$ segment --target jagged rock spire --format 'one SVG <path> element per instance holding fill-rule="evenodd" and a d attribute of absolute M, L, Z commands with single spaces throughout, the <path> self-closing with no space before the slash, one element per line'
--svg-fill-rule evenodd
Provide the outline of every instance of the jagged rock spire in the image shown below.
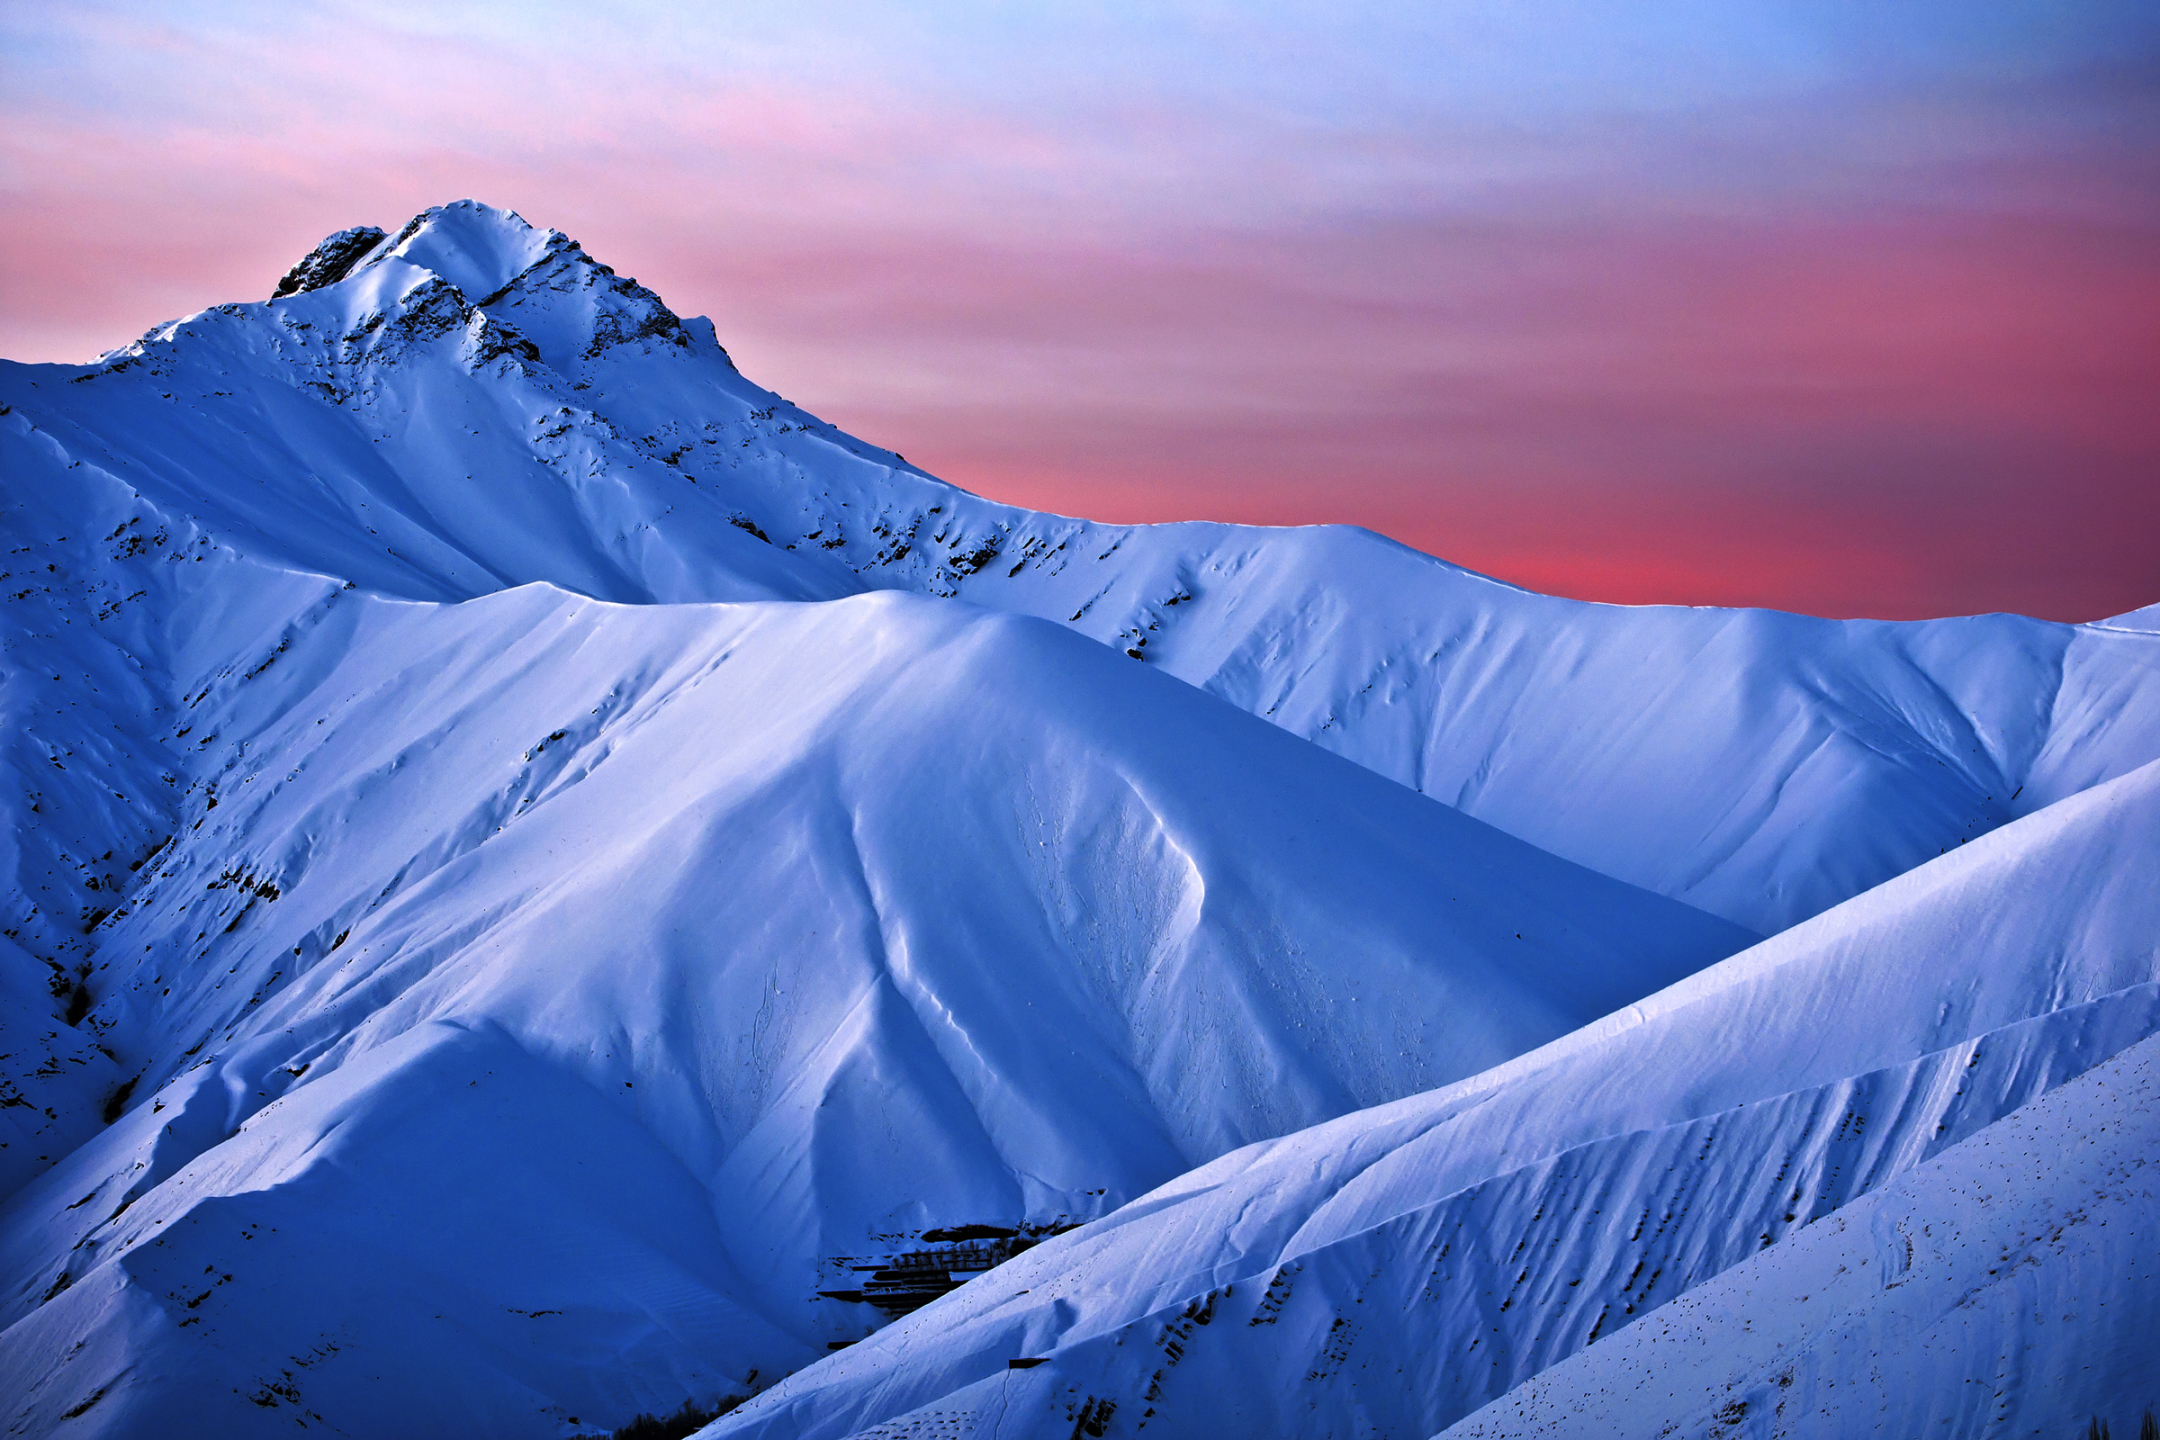
<path fill-rule="evenodd" d="M 343 279 L 363 257 L 384 239 L 386 232 L 377 226 L 358 226 L 339 231 L 327 237 L 281 279 L 271 298 L 275 299 L 325 286 Z"/>

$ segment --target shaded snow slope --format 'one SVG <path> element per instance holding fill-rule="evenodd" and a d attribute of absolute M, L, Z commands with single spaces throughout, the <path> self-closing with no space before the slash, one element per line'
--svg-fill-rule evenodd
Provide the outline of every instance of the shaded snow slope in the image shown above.
<path fill-rule="evenodd" d="M 46 435 L 54 464 L 108 468 L 160 507 L 258 555 L 407 598 L 456 599 L 535 580 L 621 601 L 828 598 L 866 588 L 901 588 L 1057 620 L 1553 852 L 1767 932 L 1783 927 L 2042 805 L 2160 755 L 2160 637 L 2131 624 L 2072 628 L 2003 615 L 1910 624 L 1824 621 L 1762 612 L 1595 606 L 1531 595 L 1352 529 L 1269 530 L 1208 524 L 1107 526 L 999 506 L 940 482 L 743 379 L 702 320 L 687 320 L 559 235 L 470 202 L 426 212 L 393 237 L 343 231 L 287 279 L 305 287 L 268 304 L 226 305 L 159 329 L 98 367 L 3 367 L 0 392 Z"/>
<path fill-rule="evenodd" d="M 1448 1440 L 1621 1435 L 1811 1437 L 1952 1434 L 2084 1435 L 2096 1418 L 2127 1437 L 2160 1405 L 2152 1377 L 2160 1346 L 2160 1175 L 2160 1039 L 2149 1037 L 1806 1231 L 1691 1291 L 1643 1322 L 1545 1372 L 1446 1432 Z"/>
<path fill-rule="evenodd" d="M 1481 1070 L 1703 966 L 1753 938 L 1727 923 L 1539 851 L 1055 625 L 890 591 L 819 603 L 618 605 L 533 583 L 455 604 L 389 598 L 190 539 L 108 477 L 86 474 L 60 505 L 17 504 L 13 524 L 48 530 L 56 572 L 113 572 L 145 592 L 132 602 L 55 585 L 42 622 L 78 655 L 81 678 L 28 688 L 47 711 L 96 714 L 126 753 L 59 755 L 142 839 L 94 866 L 106 913 L 77 935 L 83 1034 L 126 1093 L 79 1084 L 94 1112 L 0 1213 L 6 1408 L 33 1431 L 80 1404 L 102 1434 L 283 1432 L 298 1418 L 359 1434 L 409 1427 L 416 1409 L 542 1434 L 750 1388 L 874 1327 L 874 1310 L 817 1292 L 847 1288 L 848 1266 L 952 1225 L 1051 1226 L 1096 1215 L 1226 1149 Z"/>
<path fill-rule="evenodd" d="M 729 1436 L 925 1435 L 994 1425 L 1001 1436 L 1072 1434 L 1425 1435 L 1442 1429 L 1601 1338 L 1627 1334 L 1670 1299 L 1791 1238 L 2160 1029 L 2160 766 L 2155 764 L 2026 818 L 1558 1042 L 1473 1079 L 1232 1154 L 1018 1260 L 756 1399 L 708 1433 Z M 2083 1172 L 2066 1172 L 2048 1204 L 2076 1205 Z"/>

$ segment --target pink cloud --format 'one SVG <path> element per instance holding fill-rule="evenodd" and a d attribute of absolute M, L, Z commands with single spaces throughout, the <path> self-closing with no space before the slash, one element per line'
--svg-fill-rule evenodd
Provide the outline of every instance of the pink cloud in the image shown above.
<path fill-rule="evenodd" d="M 155 124 L 86 102 L 7 114 L 8 204 L 0 209 L 0 351 L 28 358 L 84 358 L 163 319 L 222 300 L 259 296 L 322 232 L 473 194 L 564 229 L 689 312 L 710 312 L 749 374 L 960 482 L 1003 498 L 1119 519 L 1353 520 L 1509 579 L 1594 598 L 1765 603 L 1832 613 L 1907 615 L 2007 606 L 2076 619 L 2131 608 L 2160 594 L 2160 420 L 2160 166 L 2105 134 L 2019 148 L 1990 141 L 1981 110 L 1948 105 L 1930 122 L 1959 141 L 1862 164 L 1857 128 L 1831 159 L 1761 150 L 1793 114 L 1745 115 L 1695 169 L 1658 170 L 1671 136 L 1642 121 L 1596 137 L 1431 135 L 1210 116 L 1127 97 L 1073 123 L 884 86 L 704 74 L 689 66 L 404 36 L 358 24 L 330 51 L 305 32 L 209 41 L 175 29 L 117 35 L 184 80 Z M 1792 172 L 1776 182 L 1734 170 L 1761 155 Z"/>

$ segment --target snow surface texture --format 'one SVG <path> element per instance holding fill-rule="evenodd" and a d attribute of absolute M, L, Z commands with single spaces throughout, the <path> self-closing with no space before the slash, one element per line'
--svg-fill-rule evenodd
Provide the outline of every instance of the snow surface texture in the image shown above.
<path fill-rule="evenodd" d="M 1862 1341 L 1954 1307 L 2002 1243 L 2029 1252 L 2027 1225 L 2084 1212 L 2096 1194 L 2132 1225 L 2151 1213 L 2149 1119 L 2118 1133 L 2134 1104 L 2111 1085 L 1996 1130 L 2018 1108 L 2160 1029 L 2160 763 L 2027 818 L 1536 1052 L 1466 1081 L 1225 1156 L 1084 1229 L 1051 1242 L 748 1403 L 712 1433 L 733 1436 L 1064 1435 L 1109 1417 L 1118 1433 L 1429 1436 L 1577 1353 L 1584 1363 L 1516 1410 L 1500 1405 L 1485 1433 L 1526 1433 L 1594 1385 L 1648 1364 L 1639 1413 L 1717 1419 L 1746 1398 L 1753 1427 L 1691 1433 L 1934 1433 L 2012 1433 L 2010 1419 L 2051 1417 L 2040 1433 L 2069 1433 L 2091 1413 L 2135 1416 L 2154 1370 L 2151 1231 L 2054 1252 L 2048 1275 L 1909 1341 L 1990 1346 L 1879 1369 Z M 1695 1312 L 1739 1316 L 1771 1356 L 1795 1316 L 1733 1300 L 1735 1286 L 1800 1284 L 1846 1243 L 1811 1234 L 1843 1205 L 1958 1149 L 1966 1153 L 1834 1232 L 1872 1234 L 1873 1216 L 1941 1214 L 1940 1247 L 1972 1224 L 1962 1258 L 1930 1259 L 1924 1292 L 1837 1293 L 1838 1329 L 1803 1333 L 1817 1366 L 1793 1397 L 1789 1428 L 1747 1387 L 1709 1406 L 1699 1381 L 1670 1400 L 1661 1304 L 1724 1272 L 1731 1278 Z M 2013 1153 L 2029 1167 L 2012 1205 L 1965 1215 L 1958 1187 L 1991 1186 Z M 1752 1352 L 1727 1340 L 1683 1350 L 1689 1370 L 1741 1365 Z M 1929 1425 L 1877 1429 L 1876 1401 L 1908 1384 L 1890 1414 L 1921 1412 Z M 2038 1135 L 2068 1155 L 2088 1137 L 2105 1144 L 2069 1165 L 2043 1160 Z M 1659 1434 L 1658 1426 L 1607 1425 L 1601 1434 Z M 2078 1294 L 2072 1314 L 2032 1308 Z M 1838 1401 L 1860 1379 L 1866 1400 Z"/>
<path fill-rule="evenodd" d="M 1070 1225 L 1164 1188 L 808 1370 L 741 1420 L 839 1434 L 899 1396 L 1066 1386 L 1021 1424 L 1105 1434 L 1120 1369 L 1074 1344 L 1027 1371 L 982 1306 L 1107 1245 L 1075 1293 L 1027 1322 L 1047 1337 L 1200 1325 L 1213 1279 L 1267 1257 L 1302 1204 L 1318 1256 L 1450 1298 L 1400 1336 L 1463 1337 L 1498 1253 L 1428 1278 L 1405 1226 L 1494 1225 L 1586 1266 L 1642 1247 L 1521 1200 L 1563 1146 L 1575 1185 L 1687 1211 L 1649 1243 L 1665 1265 L 1506 1298 L 1472 1363 L 1427 1395 L 1380 1402 L 1355 1315 L 1351 1274 L 1237 1283 L 1288 1391 L 1272 1424 L 1425 1435 L 1799 1224 L 1734 1177 L 1790 1149 L 1807 1214 L 1826 1214 L 2150 1032 L 2150 759 L 2160 752 L 2160 638 L 2145 612 L 2082 628 L 2001 616 L 1906 625 L 1579 604 L 1527 594 L 1356 531 L 1100 526 L 986 503 L 820 422 L 739 376 L 712 333 L 552 232 L 470 202 L 331 237 L 261 304 L 218 306 L 86 367 L 0 365 L 1 737 L 10 904 L 0 937 L 0 1404 L 21 1434 L 569 1434 L 760 1387 L 876 1327 L 875 1311 L 818 1293 L 940 1227 Z M 1324 1238 L 1367 1162 L 1421 1219 Z M 1861 1100 L 1925 1091 L 1940 1136 L 1882 1115 L 1823 1137 L 1843 1085 Z M 1946 934 L 1970 924 L 2002 962 L 1950 974 Z M 1996 1031 L 1954 1103 L 1925 1088 Z M 1836 904 L 1814 922 L 1694 977 L 1765 933 Z M 1142 1419 L 1148 1381 L 1116 1402 L 1119 1430 Z M 1251 1213 L 1195 1205 L 1218 1184 Z M 1210 1407 L 1201 1364 L 1180 1401 Z M 1680 1162 L 1713 1129 L 1716 1160 Z"/>
<path fill-rule="evenodd" d="M 1934 1432 L 2081 1435 L 2095 1418 L 2127 1438 L 2153 1410 L 2153 1339 L 2160 1331 L 2160 1175 L 2160 1038 L 2145 1040 L 1807 1231 L 1699 1287 L 1640 1325 L 1555 1367 L 1446 1433 L 1455 1440 L 1618 1435 L 1733 1436 L 1759 1434 L 1820 1437 L 1930 1434 Z"/>

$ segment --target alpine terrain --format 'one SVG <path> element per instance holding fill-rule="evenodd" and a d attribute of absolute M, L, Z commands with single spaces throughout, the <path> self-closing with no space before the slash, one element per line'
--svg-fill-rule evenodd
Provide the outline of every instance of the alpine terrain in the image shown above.
<path fill-rule="evenodd" d="M 2160 608 L 2079 627 L 2001 615 L 1902 624 L 1574 602 L 1529 593 L 1348 527 L 1115 526 L 1009 508 L 957 489 L 744 379 L 714 333 L 558 233 L 472 201 L 330 236 L 261 301 L 215 306 L 82 366 L 0 364 L 0 866 L 0 1408 L 10 1435 L 597 1436 L 686 1405 L 720 1436 L 2060 1435 L 2133 1432 L 2160 1399 L 2160 1130 Z"/>

